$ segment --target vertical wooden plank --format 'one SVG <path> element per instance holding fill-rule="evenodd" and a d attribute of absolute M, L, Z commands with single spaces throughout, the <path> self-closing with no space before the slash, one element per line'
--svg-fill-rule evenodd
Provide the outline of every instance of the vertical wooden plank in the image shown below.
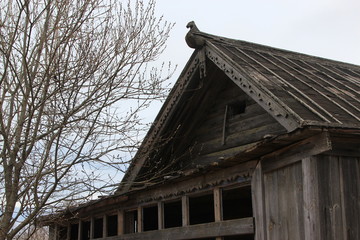
<path fill-rule="evenodd" d="M 330 156 L 321 155 L 317 156 L 318 160 L 317 166 L 319 171 L 319 205 L 322 211 L 320 221 L 321 234 L 323 239 L 332 240 L 337 240 L 343 238 L 343 223 L 341 205 L 342 207 L 341 198 L 340 188 L 339 159 L 335 156 Z"/>
<path fill-rule="evenodd" d="M 265 198 L 267 237 L 268 240 L 288 239 L 295 240 L 304 240 L 303 201 L 302 167 L 300 162 L 264 174 L 264 180 Z"/>
<path fill-rule="evenodd" d="M 71 225 L 69 222 L 67 225 L 67 235 L 66 239 L 69 240 L 70 240 L 71 236 Z"/>
<path fill-rule="evenodd" d="M 143 217 L 142 208 L 140 205 L 137 209 L 138 220 L 137 224 L 138 224 L 137 228 L 137 232 L 142 232 L 143 230 Z"/>
<path fill-rule="evenodd" d="M 56 240 L 55 237 L 56 233 L 55 232 L 55 228 L 54 224 L 52 224 L 48 226 L 49 236 L 49 240 Z"/>
<path fill-rule="evenodd" d="M 90 222 L 90 239 L 94 239 L 94 232 L 95 222 L 95 218 L 93 217 L 91 217 Z"/>
<path fill-rule="evenodd" d="M 78 228 L 78 240 L 82 240 L 83 236 L 82 237 L 83 223 L 80 219 L 78 226 L 79 230 Z"/>
<path fill-rule="evenodd" d="M 219 187 L 215 187 L 213 191 L 214 199 L 214 208 L 215 222 L 219 222 L 222 221 L 223 217 L 222 216 L 222 198 L 221 189 Z M 221 240 L 224 238 L 220 237 L 216 237 L 216 240 Z"/>
<path fill-rule="evenodd" d="M 222 220 L 222 198 L 221 189 L 219 187 L 215 187 L 213 191 L 214 197 L 214 204 L 215 222 L 223 221 Z"/>
<path fill-rule="evenodd" d="M 303 185 L 304 210 L 304 228 L 305 240 L 322 239 L 320 230 L 319 226 L 320 222 L 319 217 L 320 212 L 319 211 L 319 205 L 318 184 L 317 161 L 315 157 L 309 157 L 302 160 Z"/>
<path fill-rule="evenodd" d="M 107 221 L 108 223 L 107 215 L 104 215 L 103 218 L 103 230 L 102 237 L 104 238 L 108 236 L 107 229 L 107 225 L 108 225 Z"/>
<path fill-rule="evenodd" d="M 351 240 L 356 239 L 360 239 L 360 207 L 359 203 L 360 195 L 360 158 L 354 157 L 341 157 L 342 170 L 343 198 L 343 208 L 344 216 L 346 219 L 346 223 L 344 228 L 344 232 L 346 236 L 346 239 Z"/>
<path fill-rule="evenodd" d="M 117 228 L 118 232 L 117 235 L 119 236 L 124 234 L 124 211 L 122 210 L 118 210 L 117 214 L 119 215 L 117 215 L 118 219 L 118 224 Z"/>
<path fill-rule="evenodd" d="M 189 200 L 187 196 L 183 196 L 182 199 L 182 225 L 184 226 L 188 226 L 190 224 L 189 211 Z"/>
<path fill-rule="evenodd" d="M 264 192 L 263 179 L 263 175 L 261 166 L 261 162 L 259 162 L 253 174 L 251 183 L 252 193 L 252 202 L 256 228 L 255 229 L 255 240 L 265 240 L 267 239 L 266 232 L 266 222 L 265 199 Z"/>
<path fill-rule="evenodd" d="M 348 240 L 347 235 L 347 225 L 345 211 L 346 204 L 345 203 L 345 196 L 344 191 L 345 185 L 344 187 L 343 170 L 343 165 L 344 159 L 341 157 L 339 157 L 339 185 L 340 191 L 341 209 L 342 220 L 342 225 L 343 233 L 342 231 L 343 238 L 341 239 L 346 240 Z"/>
<path fill-rule="evenodd" d="M 162 202 L 158 202 L 158 229 L 160 230 L 164 229 L 164 216 L 163 211 L 164 207 L 163 209 L 163 204 Z"/>
<path fill-rule="evenodd" d="M 59 226 L 58 224 L 55 224 L 54 229 L 54 240 L 58 240 L 59 238 L 59 229 L 60 231 Z"/>
<path fill-rule="evenodd" d="M 265 192 L 264 196 L 265 200 L 266 218 L 266 229 L 267 239 L 270 240 L 281 239 L 279 235 L 279 221 L 280 223 L 279 214 L 279 208 L 278 185 L 278 176 L 277 171 L 273 172 L 272 172 L 264 174 L 264 188 Z"/>

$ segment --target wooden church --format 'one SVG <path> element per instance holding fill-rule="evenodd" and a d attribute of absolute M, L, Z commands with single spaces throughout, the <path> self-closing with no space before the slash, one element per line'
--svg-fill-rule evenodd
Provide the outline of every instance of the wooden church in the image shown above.
<path fill-rule="evenodd" d="M 192 239 L 213 240 L 356 240 L 360 239 L 360 66 L 353 65 L 306 55 L 242 41 L 229 39 L 200 32 L 191 21 L 186 39 L 189 46 L 195 49 L 178 80 L 148 133 L 115 194 L 65 211 L 48 222 L 51 240 L 80 240 L 97 239 L 130 240 Z"/>

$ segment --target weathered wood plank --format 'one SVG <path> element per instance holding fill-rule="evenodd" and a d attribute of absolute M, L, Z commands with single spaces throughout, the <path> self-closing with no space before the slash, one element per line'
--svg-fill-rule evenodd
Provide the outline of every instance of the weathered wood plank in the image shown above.
<path fill-rule="evenodd" d="M 267 173 L 264 176 L 265 199 L 266 213 L 267 237 L 268 240 L 288 239 L 297 240 L 304 240 L 303 202 L 302 171 L 300 162 L 275 171 Z"/>
<path fill-rule="evenodd" d="M 251 185 L 252 189 L 252 202 L 254 215 L 255 227 L 256 225 L 255 232 L 255 240 L 267 240 L 266 219 L 265 200 L 265 196 L 263 182 L 263 175 L 262 171 L 261 162 L 259 162 L 253 174 L 252 179 Z"/>
<path fill-rule="evenodd" d="M 182 206 L 182 226 L 188 226 L 190 224 L 189 207 L 189 200 L 188 196 L 182 196 L 181 200 Z"/>
<path fill-rule="evenodd" d="M 320 222 L 321 236 L 325 239 L 330 240 L 334 240 L 343 239 L 343 221 L 342 208 L 340 186 L 340 178 L 339 161 L 338 157 L 332 156 L 318 156 L 318 163 L 317 165 L 319 173 L 319 203 L 321 214 Z"/>
<path fill-rule="evenodd" d="M 322 239 L 319 226 L 320 222 L 319 218 L 320 216 L 319 207 L 318 184 L 318 176 L 316 163 L 316 158 L 312 157 L 309 157 L 302 160 L 303 185 L 304 208 L 304 228 L 305 240 Z"/>
<path fill-rule="evenodd" d="M 240 145 L 244 145 L 255 142 L 262 139 L 267 135 L 277 135 L 285 132 L 285 129 L 279 124 L 275 122 L 270 124 L 261 126 L 243 131 L 231 134 L 226 136 L 226 144 L 222 146 L 222 138 L 221 134 L 215 137 L 208 141 L 202 142 L 198 142 L 192 149 L 192 153 L 202 155 L 211 153 L 229 148 L 235 147 Z"/>
<path fill-rule="evenodd" d="M 137 211 L 137 231 L 139 232 L 143 232 L 143 211 L 141 206 L 138 206 Z"/>
<path fill-rule="evenodd" d="M 359 203 L 360 197 L 360 158 L 348 157 L 341 157 L 342 172 L 343 186 L 343 203 L 344 207 L 343 211 L 345 216 L 346 223 L 344 227 L 346 239 L 349 240 L 356 239 L 360 239 L 360 207 Z"/>
<path fill-rule="evenodd" d="M 220 188 L 219 187 L 215 187 L 213 191 L 214 195 L 214 209 L 215 221 L 217 222 L 222 221 L 223 217 L 222 212 L 222 193 Z"/>
<path fill-rule="evenodd" d="M 118 235 L 120 235 L 124 234 L 124 211 L 122 210 L 118 210 L 117 214 L 118 222 L 117 231 L 118 229 Z"/>
<path fill-rule="evenodd" d="M 294 163 L 303 159 L 310 156 L 319 154 L 332 149 L 331 142 L 328 133 L 322 133 L 317 135 L 300 141 L 296 143 L 269 154 L 262 157 L 263 167 L 263 171 L 266 172 L 281 168 Z"/>
<path fill-rule="evenodd" d="M 257 161 L 250 161 L 242 163 L 235 166 L 226 168 L 213 172 L 198 176 L 193 177 L 180 182 L 174 182 L 164 185 L 160 188 L 156 188 L 145 191 L 141 191 L 137 193 L 132 198 L 138 200 L 132 203 L 136 206 L 139 202 L 146 202 L 161 199 L 166 199 L 170 197 L 175 198 L 173 197 L 179 198 L 185 193 L 191 192 L 193 188 L 194 189 L 199 190 L 204 187 L 220 185 L 223 182 L 229 182 L 232 178 L 237 179 L 237 183 L 241 183 L 240 177 L 243 176 L 243 184 L 249 184 L 249 180 L 252 172 L 256 165 Z M 130 201 L 126 204 L 131 208 Z"/>
<path fill-rule="evenodd" d="M 253 218 L 244 218 L 242 219 L 231 220 L 225 221 L 194 225 L 187 226 L 167 229 L 154 231 L 145 232 L 133 234 L 126 234 L 121 236 L 111 237 L 106 239 L 113 240 L 156 240 L 154 239 L 171 240 L 189 239 L 204 238 L 237 235 L 254 234 L 254 229 Z"/>

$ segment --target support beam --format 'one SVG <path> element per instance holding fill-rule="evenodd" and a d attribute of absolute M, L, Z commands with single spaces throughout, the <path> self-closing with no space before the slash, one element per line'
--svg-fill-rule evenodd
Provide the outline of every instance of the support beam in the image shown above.
<path fill-rule="evenodd" d="M 143 232 L 143 217 L 142 208 L 140 205 L 137 209 L 138 220 L 137 227 L 137 232 Z"/>
<path fill-rule="evenodd" d="M 223 218 L 222 213 L 222 196 L 221 189 L 219 187 L 215 187 L 213 191 L 214 195 L 214 208 L 215 218 L 215 222 L 219 222 L 222 221 Z M 216 240 L 223 240 L 223 238 L 221 237 L 216 237 Z"/>
<path fill-rule="evenodd" d="M 320 226 L 320 221 L 318 211 L 319 207 L 318 188 L 318 179 L 317 166 L 316 158 L 312 157 L 309 157 L 302 160 L 303 184 L 304 211 L 304 230 L 305 240 L 316 239 L 322 239 L 320 232 L 320 228 L 316 226 Z"/>
<path fill-rule="evenodd" d="M 188 226 L 190 224 L 189 211 L 189 200 L 187 196 L 183 196 L 182 199 L 182 225 L 184 226 Z"/>
<path fill-rule="evenodd" d="M 78 231 L 78 240 L 81 240 L 82 238 L 82 231 L 83 227 L 83 223 L 80 219 L 78 227 L 79 228 Z"/>
<path fill-rule="evenodd" d="M 124 212 L 123 210 L 119 210 L 118 213 L 118 220 L 117 235 L 123 235 L 124 233 Z"/>
<path fill-rule="evenodd" d="M 108 236 L 107 229 L 107 220 L 108 220 L 106 215 L 104 215 L 103 218 L 103 230 L 102 237 L 104 238 Z"/>
<path fill-rule="evenodd" d="M 223 221 L 221 220 L 223 219 L 222 212 L 222 196 L 221 189 L 219 187 L 215 187 L 213 192 L 214 194 L 214 204 L 215 222 Z"/>
<path fill-rule="evenodd" d="M 162 202 L 158 202 L 158 229 L 160 230 L 164 229 L 164 216 L 163 211 L 164 207 L 163 209 L 163 204 Z"/>
<path fill-rule="evenodd" d="M 71 225 L 69 222 L 67 225 L 67 235 L 66 239 L 69 240 L 71 239 Z"/>
<path fill-rule="evenodd" d="M 94 228 L 95 218 L 93 217 L 91 217 L 90 222 L 90 239 L 94 239 Z"/>

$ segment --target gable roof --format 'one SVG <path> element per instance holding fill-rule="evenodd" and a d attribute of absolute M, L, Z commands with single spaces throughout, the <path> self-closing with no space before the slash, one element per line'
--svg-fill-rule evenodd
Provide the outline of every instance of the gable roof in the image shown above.
<path fill-rule="evenodd" d="M 186 92 L 194 81 L 207 73 L 206 62 L 210 60 L 219 68 L 241 89 L 261 106 L 290 132 L 302 128 L 314 126 L 332 128 L 360 129 L 360 66 L 349 64 L 288 51 L 238 40 L 229 39 L 200 32 L 193 23 L 189 23 L 190 30 L 186 38 L 188 45 L 196 49 L 184 69 L 159 113 L 123 179 L 117 193 L 126 192 L 131 188 L 134 180 L 144 164 L 149 159 L 149 154 L 154 148 L 158 139 L 169 127 L 186 101 Z"/>

